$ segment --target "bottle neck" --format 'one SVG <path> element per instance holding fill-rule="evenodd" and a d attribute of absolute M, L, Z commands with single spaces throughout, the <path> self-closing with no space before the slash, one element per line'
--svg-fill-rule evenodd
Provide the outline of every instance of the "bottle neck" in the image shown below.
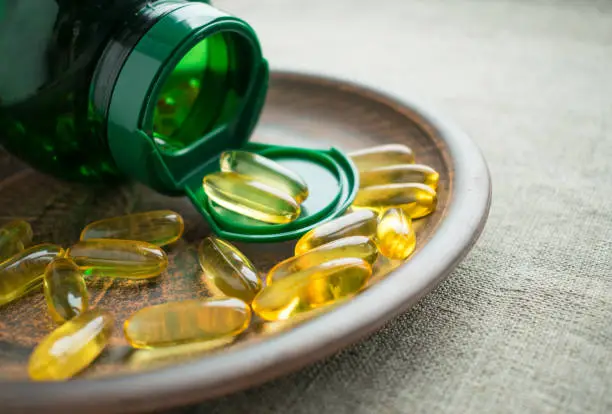
<path fill-rule="evenodd" d="M 240 147 L 246 143 L 261 110 L 267 86 L 268 69 L 255 33 L 245 22 L 202 2 L 178 0 L 163 0 L 145 6 L 132 21 L 121 28 L 105 48 L 94 74 L 90 93 L 94 110 L 105 120 L 106 140 L 114 161 L 123 173 L 161 192 L 174 193 L 183 191 L 185 180 L 198 173 L 215 159 L 224 149 Z"/>
<path fill-rule="evenodd" d="M 131 5 L 130 10 L 123 10 L 124 16 L 132 16 L 132 19 L 122 19 L 120 26 L 116 28 L 114 33 L 109 39 L 100 57 L 92 79 L 90 94 L 93 110 L 103 119 L 107 119 L 112 94 L 121 70 L 129 56 L 143 36 L 162 18 L 168 14 L 188 4 L 188 0 L 158 0 L 157 2 L 141 1 Z"/>

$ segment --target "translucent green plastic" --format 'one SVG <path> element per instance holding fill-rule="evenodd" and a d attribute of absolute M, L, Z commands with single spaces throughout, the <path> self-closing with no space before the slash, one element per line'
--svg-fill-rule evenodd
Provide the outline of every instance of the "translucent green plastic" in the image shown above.
<path fill-rule="evenodd" d="M 162 71 L 169 70 L 174 73 L 167 81 L 155 114 L 155 128 L 146 127 L 145 133 L 154 136 L 162 152 L 175 153 L 192 144 L 221 123 L 233 123 L 250 114 L 242 113 L 247 88 L 262 60 L 256 35 L 244 22 L 208 5 L 208 0 L 124 0 L 105 3 L 103 14 L 96 2 L 69 2 L 41 1 L 18 7 L 7 7 L 0 19 L 0 33 L 11 41 L 0 42 L 0 55 L 5 57 L 26 53 L 28 66 L 23 68 L 23 59 L 4 59 L 0 73 L 4 81 L 0 83 L 0 145 L 38 170 L 65 180 L 113 183 L 126 177 L 141 178 L 119 162 L 108 141 L 114 121 L 109 111 L 109 102 L 98 97 L 120 95 L 125 107 L 131 105 L 140 113 L 149 98 L 149 91 L 139 95 L 139 81 L 149 89 L 156 83 L 159 69 L 151 55 L 138 53 L 146 49 L 162 63 Z M 145 58 L 138 71 L 123 74 L 124 59 L 135 60 L 139 55 Z M 175 127 L 168 128 L 168 118 L 163 111 L 174 103 L 178 105 Z M 104 58 L 111 62 L 111 69 L 101 76 Z M 257 114 L 261 108 L 256 96 L 251 111 Z M 139 121 L 127 132 L 134 133 L 144 125 Z M 232 29 L 235 24 L 245 28 L 239 35 Z M 162 192 L 173 189 L 150 185 Z M 157 35 L 165 32 L 172 42 Z M 127 164 L 138 164 L 136 156 Z M 215 27 L 202 36 L 203 29 Z M 268 82 L 259 82 L 264 91 Z M 135 47 L 126 39 L 136 39 Z M 124 37 L 122 30 L 133 31 Z M 143 19 L 152 23 L 141 26 Z M 137 53 L 129 53 L 132 46 Z"/>
<path fill-rule="evenodd" d="M 163 152 L 172 154 L 189 147 L 216 127 L 228 122 L 239 110 L 242 102 L 231 77 L 244 59 L 237 55 L 237 43 L 231 33 L 217 33 L 200 41 L 180 60 L 163 84 L 153 117 L 153 134 L 158 148 Z"/>

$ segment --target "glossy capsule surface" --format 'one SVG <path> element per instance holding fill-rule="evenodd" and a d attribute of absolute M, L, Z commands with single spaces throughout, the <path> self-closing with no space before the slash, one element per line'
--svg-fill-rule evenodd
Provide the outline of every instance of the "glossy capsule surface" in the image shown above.
<path fill-rule="evenodd" d="M 42 340 L 34 350 L 29 361 L 29 374 L 32 379 L 41 381 L 64 380 L 73 376 L 91 364 L 104 349 L 111 337 L 115 320 L 111 314 L 96 309 L 88 311 L 74 318 L 62 325 Z"/>
<path fill-rule="evenodd" d="M 387 144 L 363 149 L 351 152 L 348 155 L 355 164 L 357 168 L 360 172 L 368 170 L 373 168 L 398 164 L 409 164 L 414 163 L 414 154 L 412 150 L 405 145 L 399 144 Z"/>
<path fill-rule="evenodd" d="M 279 280 L 263 289 L 256 297 L 252 304 L 253 311 L 262 318 L 269 321 L 285 320 L 321 307 L 329 305 L 357 293 L 363 288 L 370 277 L 372 272 L 371 266 L 364 260 L 356 258 L 342 258 L 323 263 Z"/>
<path fill-rule="evenodd" d="M 353 206 L 357 207 L 368 208 L 380 211 L 390 207 L 401 207 L 408 216 L 412 218 L 417 218 L 425 216 L 431 213 L 435 210 L 437 203 L 437 198 L 436 191 L 430 187 L 423 184 L 411 183 L 406 184 L 392 184 L 368 187 L 360 190 L 359 191 L 354 201 Z"/>
<path fill-rule="evenodd" d="M 18 253 L 22 251 L 31 244 L 33 235 L 31 227 L 29 223 L 21 220 L 14 220 L 0 227 L 0 263 L 1 263 Z"/>
<path fill-rule="evenodd" d="M 402 165 L 393 165 L 380 167 L 365 171 L 360 173 L 360 188 L 381 185 L 392 184 L 415 183 L 421 183 L 426 185 L 435 190 L 437 188 L 439 180 L 439 173 L 427 165 L 417 164 L 404 164 Z"/>
<path fill-rule="evenodd" d="M 266 157 L 254 153 L 243 151 L 227 151 L 222 154 L 220 158 L 220 163 L 221 171 L 228 172 L 232 172 L 252 177 L 258 181 L 275 188 L 283 192 L 288 194 L 299 204 L 305 200 L 308 196 L 308 187 L 303 178 L 293 171 Z"/>
<path fill-rule="evenodd" d="M 43 278 L 46 268 L 55 258 L 64 254 L 64 250 L 59 246 L 51 244 L 41 244 L 29 248 L 21 252 L 0 264 L 0 306 L 12 301 L 41 286 L 43 282 Z"/>
<path fill-rule="evenodd" d="M 136 348 L 151 348 L 184 344 L 232 337 L 237 335 L 248 327 L 251 317 L 251 310 L 245 302 L 235 298 L 209 298 L 174 302 L 170 302 L 141 309 L 132 315 L 124 324 L 124 334 L 129 343 Z"/>
<path fill-rule="evenodd" d="M 291 222 L 300 216 L 300 207 L 290 195 L 267 185 L 251 177 L 231 172 L 219 172 L 207 175 L 203 182 L 204 190 L 210 199 L 221 206 L 236 213 L 265 222 L 278 224 Z"/>
<path fill-rule="evenodd" d="M 266 280 L 268 285 L 296 273 L 335 259 L 346 258 L 356 258 L 363 259 L 371 265 L 375 262 L 378 255 L 377 247 L 373 240 L 369 237 L 363 236 L 352 236 L 335 240 L 308 251 L 300 255 L 289 258 L 279 263 L 270 270 Z"/>
<path fill-rule="evenodd" d="M 377 215 L 371 211 L 367 210 L 358 210 L 332 220 L 317 227 L 304 234 L 298 241 L 295 248 L 295 256 L 300 255 L 312 249 L 338 239 L 351 236 L 361 236 L 372 237 L 376 234 L 377 221 Z"/>
<path fill-rule="evenodd" d="M 377 239 L 379 250 L 385 257 L 396 260 L 404 260 L 414 252 L 416 245 L 416 236 L 412 225 L 412 221 L 401 208 L 391 208 L 382 213 L 377 230 Z"/>
<path fill-rule="evenodd" d="M 198 257 L 200 265 L 204 273 L 207 283 L 213 285 L 215 289 L 219 291 L 226 296 L 238 298 L 248 303 L 252 301 L 256 294 L 260 291 L 262 284 L 256 269 L 249 259 L 232 244 L 223 240 L 211 236 L 203 240 L 198 249 Z"/>
<path fill-rule="evenodd" d="M 44 276 L 44 292 L 49 314 L 56 323 L 63 323 L 82 313 L 88 309 L 89 303 L 89 296 L 83 275 L 78 267 L 72 260 L 64 258 L 57 258 L 47 266 Z"/>
<path fill-rule="evenodd" d="M 109 239 L 92 239 L 78 242 L 69 249 L 67 254 L 77 265 L 86 276 L 98 276 L 114 278 L 139 279 L 144 279 L 157 276 L 168 267 L 168 259 L 165 252 L 159 247 L 145 242 Z"/>
<path fill-rule="evenodd" d="M 172 243 L 176 241 L 182 236 L 184 229 L 184 222 L 182 217 L 178 213 L 168 210 L 158 210 L 127 215 L 100 220 L 89 224 L 82 232 L 80 238 L 82 240 L 106 238 L 115 239 L 134 240 L 146 242 L 159 246 L 164 246 Z"/>

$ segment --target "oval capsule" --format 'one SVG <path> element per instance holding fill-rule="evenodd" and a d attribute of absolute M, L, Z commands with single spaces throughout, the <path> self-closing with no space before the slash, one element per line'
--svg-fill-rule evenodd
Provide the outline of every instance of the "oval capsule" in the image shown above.
<path fill-rule="evenodd" d="M 334 303 L 359 292 L 366 284 L 372 273 L 371 267 L 366 261 L 356 258 L 342 258 L 323 263 L 281 279 L 266 287 L 257 295 L 252 304 L 253 311 L 262 318 L 269 321 L 285 320 L 293 317 Z"/>
<path fill-rule="evenodd" d="M 372 237 L 376 234 L 377 219 L 377 215 L 371 211 L 367 210 L 358 210 L 332 220 L 317 227 L 304 234 L 298 241 L 295 248 L 295 256 L 300 255 L 312 249 L 338 239 L 351 236 L 361 236 Z"/>
<path fill-rule="evenodd" d="M 378 255 L 377 246 L 371 238 L 364 236 L 351 236 L 332 241 L 308 251 L 300 255 L 289 258 L 279 263 L 270 270 L 266 279 L 268 286 L 274 282 L 296 273 L 318 265 L 331 260 L 343 258 L 356 258 L 363 259 L 371 265 L 375 262 Z"/>
<path fill-rule="evenodd" d="M 28 222 L 21 220 L 14 220 L 0 227 L 0 263 L 1 263 L 22 251 L 31 244 L 33 235 L 32 228 Z"/>
<path fill-rule="evenodd" d="M 244 151 L 225 151 L 220 158 L 220 163 L 221 171 L 235 173 L 249 176 L 262 183 L 275 188 L 290 195 L 298 204 L 302 203 L 308 196 L 308 186 L 301 176 L 293 171 L 266 157 L 261 155 Z"/>
<path fill-rule="evenodd" d="M 220 172 L 207 175 L 203 181 L 204 191 L 211 200 L 223 207 L 239 214 L 268 223 L 289 223 L 300 216 L 300 207 L 290 195 L 260 182 L 250 177 L 230 172 Z"/>
<path fill-rule="evenodd" d="M 404 260 L 414 252 L 416 245 L 416 236 L 412 225 L 412 221 L 401 208 L 391 208 L 382 213 L 377 230 L 377 239 L 379 250 L 385 257 L 396 260 Z"/>
<path fill-rule="evenodd" d="M 352 206 L 357 207 L 373 209 L 379 211 L 392 207 L 401 207 L 408 216 L 412 218 L 419 218 L 427 215 L 431 213 L 435 210 L 437 203 L 437 198 L 436 191 L 427 185 L 414 183 L 406 184 L 392 184 L 369 187 L 359 190 Z"/>
<path fill-rule="evenodd" d="M 184 229 L 184 222 L 182 217 L 178 213 L 168 210 L 159 210 L 132 214 L 105 219 L 94 222 L 85 227 L 80 236 L 80 240 L 97 239 L 104 239 L 108 238 L 113 239 L 134 240 L 146 242 L 159 246 L 164 246 L 172 243 L 176 241 L 182 236 Z"/>
<path fill-rule="evenodd" d="M 69 249 L 67 254 L 77 265 L 86 276 L 96 276 L 131 279 L 144 279 L 157 276 L 168 267 L 168 259 L 165 252 L 159 247 L 148 243 L 136 241 L 109 239 L 92 239 L 78 242 Z"/>
<path fill-rule="evenodd" d="M 82 313 L 88 309 L 89 303 L 89 296 L 83 275 L 77 265 L 71 260 L 64 258 L 57 258 L 47 266 L 44 276 L 44 292 L 49 314 L 56 323 L 63 323 Z"/>
<path fill-rule="evenodd" d="M 170 302 L 143 308 L 132 315 L 124 324 L 124 334 L 129 343 L 136 348 L 151 348 L 168 346 L 233 337 L 244 331 L 250 323 L 251 313 L 249 306 L 241 300 L 234 298 L 208 298 L 174 302 Z"/>
<path fill-rule="evenodd" d="M 375 168 L 360 173 L 360 188 L 362 188 L 379 185 L 410 183 L 421 183 L 426 185 L 435 190 L 437 188 L 439 180 L 439 173 L 429 166 L 420 164 L 405 164 L 401 165 L 393 165 Z"/>
<path fill-rule="evenodd" d="M 34 350 L 29 361 L 28 371 L 31 379 L 40 381 L 63 380 L 70 378 L 91 364 L 105 348 L 111 337 L 114 325 L 114 317 L 108 313 L 98 310 L 89 310 L 62 325 L 42 340 Z"/>
<path fill-rule="evenodd" d="M 223 240 L 213 237 L 208 237 L 202 241 L 198 249 L 198 256 L 200 265 L 209 284 L 226 296 L 238 298 L 248 303 L 252 301 L 256 294 L 261 290 L 262 284 L 256 269 L 249 259 L 233 245 Z"/>
<path fill-rule="evenodd" d="M 59 246 L 51 244 L 41 244 L 29 248 L 21 252 L 0 264 L 0 305 L 6 304 L 41 286 L 46 267 L 56 258 L 64 255 L 64 250 Z"/>
<path fill-rule="evenodd" d="M 373 168 L 398 164 L 409 164 L 414 163 L 414 154 L 412 150 L 405 145 L 399 144 L 386 144 L 388 145 L 383 145 L 371 147 L 351 152 L 348 155 L 355 164 L 357 168 L 360 172 L 369 170 Z"/>

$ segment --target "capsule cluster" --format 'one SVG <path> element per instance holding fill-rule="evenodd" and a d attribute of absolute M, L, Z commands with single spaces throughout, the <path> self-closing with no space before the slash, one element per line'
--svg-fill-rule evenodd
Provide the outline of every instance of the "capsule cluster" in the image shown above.
<path fill-rule="evenodd" d="M 399 144 L 389 144 L 356 151 L 349 154 L 359 171 L 360 187 L 352 209 L 368 209 L 377 213 L 379 222 L 375 233 L 379 250 L 386 257 L 393 260 L 405 260 L 416 248 L 416 235 L 413 228 L 412 220 L 424 217 L 433 212 L 437 205 L 437 190 L 439 179 L 439 173 L 429 166 L 415 163 L 414 153 L 409 147 Z"/>
<path fill-rule="evenodd" d="M 175 212 L 162 210 L 107 219 L 92 223 L 82 231 L 79 241 L 65 250 L 62 246 L 46 243 L 32 246 L 32 230 L 30 225 L 23 221 L 12 221 L 0 229 L 0 305 L 5 305 L 18 299 L 28 293 L 42 288 L 50 317 L 60 326 L 40 342 L 30 357 L 29 368 L 30 377 L 35 380 L 58 380 L 70 378 L 94 361 L 110 340 L 114 324 L 114 316 L 103 310 L 90 308 L 86 277 L 91 276 L 130 279 L 145 279 L 160 275 L 168 267 L 168 258 L 162 247 L 179 239 L 183 233 L 184 225 L 182 217 Z"/>
<path fill-rule="evenodd" d="M 354 152 L 351 156 L 360 173 L 361 186 L 354 205 L 350 211 L 311 230 L 297 241 L 293 256 L 275 265 L 265 274 L 259 272 L 249 258 L 230 242 L 211 236 L 202 240 L 198 248 L 198 258 L 202 273 L 202 280 L 213 297 L 164 303 L 139 309 L 123 323 L 123 334 L 132 347 L 146 349 L 233 339 L 248 329 L 254 319 L 264 323 L 289 320 L 299 320 L 350 298 L 366 288 L 381 260 L 401 261 L 408 258 L 415 250 L 417 240 L 411 221 L 430 213 L 435 209 L 438 174 L 429 167 L 415 164 L 412 152 L 406 146 L 390 145 Z M 168 259 L 163 247 L 176 241 L 183 235 L 184 223 L 180 214 L 166 210 L 134 214 L 97 221 L 84 228 L 78 242 L 66 249 L 53 244 L 32 245 L 32 229 L 27 222 L 15 221 L 0 228 L 0 305 L 7 304 L 42 286 L 50 317 L 60 326 L 43 339 L 30 357 L 29 376 L 36 380 L 61 380 L 70 378 L 91 364 L 110 342 L 115 322 L 112 313 L 91 307 L 86 281 L 89 276 L 128 279 L 147 279 L 160 275 L 168 267 Z M 214 176 L 229 182 L 235 178 L 258 177 L 258 184 L 289 194 L 296 206 L 307 197 L 309 191 L 300 179 L 280 180 L 277 165 L 244 152 L 233 151 L 222 155 L 222 172 Z M 411 190 L 395 190 L 396 186 Z"/>
<path fill-rule="evenodd" d="M 229 151 L 223 153 L 220 158 L 220 172 L 209 174 L 203 178 L 203 187 L 206 194 L 213 203 L 233 212 L 261 222 L 276 224 L 284 224 L 295 220 L 300 216 L 301 210 L 300 206 L 308 196 L 308 188 L 303 178 L 291 170 L 264 156 L 244 151 Z"/>
<path fill-rule="evenodd" d="M 352 206 L 358 208 L 368 208 L 381 213 L 390 208 L 400 208 L 412 219 L 423 217 L 429 214 L 435 209 L 437 202 L 437 196 L 436 191 L 439 179 L 439 174 L 428 166 L 414 163 L 415 159 L 412 150 L 405 145 L 391 144 L 356 151 L 349 154 L 359 171 L 360 179 L 360 189 Z"/>

